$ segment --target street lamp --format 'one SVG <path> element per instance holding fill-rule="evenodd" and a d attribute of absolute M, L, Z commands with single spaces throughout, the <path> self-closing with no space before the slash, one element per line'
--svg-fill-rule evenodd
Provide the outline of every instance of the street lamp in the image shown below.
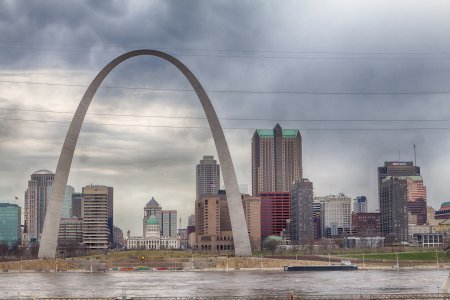
<path fill-rule="evenodd" d="M 93 289 L 92 292 L 92 298 L 96 297 L 95 296 L 95 289 Z"/>

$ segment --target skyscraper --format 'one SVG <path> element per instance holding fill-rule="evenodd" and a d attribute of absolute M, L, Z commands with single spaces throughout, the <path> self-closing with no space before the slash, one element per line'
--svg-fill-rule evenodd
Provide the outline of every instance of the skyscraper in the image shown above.
<path fill-rule="evenodd" d="M 252 193 L 256 196 L 263 192 L 289 192 L 291 188 L 292 182 L 302 179 L 302 138 L 298 129 L 284 129 L 277 123 L 274 129 L 257 129 L 254 134 L 252 140 Z"/>
<path fill-rule="evenodd" d="M 366 196 L 357 196 L 353 201 L 353 213 L 366 213 L 368 210 L 367 204 L 367 200 Z"/>
<path fill-rule="evenodd" d="M 113 208 L 112 210 L 113 200 L 113 188 L 111 187 L 95 185 L 90 185 L 82 188 L 83 197 L 82 206 L 83 220 L 83 243 L 91 249 L 103 250 L 108 248 L 109 245 L 113 244 L 113 220 L 112 216 Z"/>
<path fill-rule="evenodd" d="M 379 187 L 380 193 L 380 212 L 381 234 L 386 237 L 386 243 L 399 243 L 408 241 L 408 228 L 407 199 L 408 198 L 407 191 L 407 181 L 405 178 L 389 176 L 382 179 L 381 183 Z"/>
<path fill-rule="evenodd" d="M 203 158 L 200 162 L 196 167 L 196 200 L 200 199 L 203 195 L 217 195 L 220 187 L 220 165 L 214 160 L 214 156 L 203 156 Z"/>
<path fill-rule="evenodd" d="M 292 241 L 300 245 L 305 245 L 309 243 L 313 240 L 313 232 L 314 234 L 313 225 L 313 183 L 304 178 L 292 184 L 291 193 L 291 222 L 290 224 L 291 228 L 290 233 Z"/>
<path fill-rule="evenodd" d="M 18 205 L 14 204 L 6 203 L 0 203 L 0 244 L 6 243 L 10 248 L 19 245 L 21 240 L 21 209 Z"/>
<path fill-rule="evenodd" d="M 378 186 L 380 190 L 380 188 L 382 179 L 391 176 L 395 177 L 402 176 L 420 176 L 420 167 L 414 165 L 412 161 L 405 162 L 395 161 L 386 161 L 383 167 L 378 167 Z"/>
<path fill-rule="evenodd" d="M 82 216 L 82 193 L 73 193 L 72 196 L 71 215 L 71 217 L 76 217 L 81 218 Z"/>
<path fill-rule="evenodd" d="M 36 242 L 40 239 L 44 223 L 48 198 L 54 178 L 54 173 L 47 170 L 39 170 L 31 175 L 31 179 L 28 182 L 28 187 L 25 193 L 25 210 L 24 214 L 25 222 L 25 230 L 31 242 Z"/>
<path fill-rule="evenodd" d="M 420 167 L 414 166 L 413 162 L 385 162 L 384 166 L 378 168 L 379 196 L 380 217 L 381 225 L 381 232 L 386 238 L 386 242 L 406 242 L 408 239 L 408 223 L 412 225 L 421 225 L 426 224 L 427 215 L 426 208 L 426 188 L 423 184 L 423 180 L 420 174 Z"/>

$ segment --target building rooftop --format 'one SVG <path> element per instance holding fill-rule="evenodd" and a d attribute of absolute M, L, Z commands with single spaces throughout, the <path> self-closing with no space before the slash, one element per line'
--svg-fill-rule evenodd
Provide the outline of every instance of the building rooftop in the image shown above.
<path fill-rule="evenodd" d="M 158 202 L 153 198 L 155 197 L 152 197 L 146 205 L 146 207 L 155 206 L 159 207 L 160 206 Z"/>
<path fill-rule="evenodd" d="M 48 170 L 43 169 L 38 171 L 37 171 L 32 174 L 33 175 L 54 175 L 54 173 Z"/>
<path fill-rule="evenodd" d="M 274 130 L 272 129 L 257 129 L 256 131 L 259 136 L 263 138 L 267 138 L 274 137 Z M 299 131 L 298 129 L 282 129 L 282 137 L 288 138 L 292 138 L 296 137 Z"/>

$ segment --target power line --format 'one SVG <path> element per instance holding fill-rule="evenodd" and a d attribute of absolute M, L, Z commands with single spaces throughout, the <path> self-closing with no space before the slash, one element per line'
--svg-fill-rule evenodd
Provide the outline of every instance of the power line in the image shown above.
<path fill-rule="evenodd" d="M 252 118 L 248 117 L 234 118 L 220 118 L 221 120 L 234 121 L 268 121 L 299 122 L 450 122 L 450 119 L 288 119 L 266 118 Z M 101 113 L 89 113 L 88 111 L 87 115 L 105 116 L 122 117 L 145 118 L 177 119 L 200 120 L 207 120 L 207 117 L 181 116 L 151 115 L 125 114 Z M 7 111 L 32 112 L 43 113 L 68 114 L 74 114 L 74 112 L 65 111 L 45 110 L 30 109 L 10 108 L 6 108 L 0 107 L 0 110 Z"/>
<path fill-rule="evenodd" d="M 353 51 L 309 50 L 286 50 L 270 49 L 266 50 L 250 49 L 222 49 L 200 48 L 190 48 L 168 47 L 155 47 L 155 45 L 134 45 L 125 47 L 118 45 L 106 45 L 90 43 L 81 44 L 71 43 L 42 42 L 22 41 L 12 41 L 0 40 L 0 43 L 13 44 L 23 44 L 46 45 L 81 47 L 102 47 L 116 49 L 123 51 L 123 50 L 148 49 L 156 49 L 170 51 L 195 52 L 203 52 L 236 53 L 266 53 L 289 54 L 327 54 L 350 55 L 395 55 L 393 56 L 402 55 L 450 55 L 450 52 L 446 51 Z M 36 49 L 51 50 L 71 51 L 71 49 L 54 49 L 38 48 Z M 28 49 L 35 50 L 34 48 L 21 46 L 20 49 Z M 17 46 L 0 46 L 0 48 L 5 47 L 19 47 Z M 97 52 L 106 53 L 102 51 L 94 51 L 92 52 Z"/>
<path fill-rule="evenodd" d="M 300 131 L 407 131 L 430 130 L 450 130 L 450 127 L 411 127 L 409 128 L 299 128 Z M 196 126 L 182 126 L 160 125 L 127 124 L 113 123 L 98 123 L 86 122 L 82 124 L 85 125 L 113 126 L 122 127 L 133 127 L 156 128 L 161 128 L 184 129 L 210 129 L 210 127 Z M 0 118 L 0 120 L 19 121 L 31 122 L 46 123 L 69 124 L 72 122 L 68 121 L 42 120 L 32 119 L 10 118 Z M 222 129 L 231 130 L 256 130 L 256 128 L 248 127 L 225 127 Z"/>
<path fill-rule="evenodd" d="M 242 94 L 288 94 L 311 95 L 418 95 L 441 94 L 450 94 L 450 91 L 381 91 L 377 92 L 361 91 L 322 91 L 318 92 L 314 91 L 275 91 L 241 90 L 205 90 L 209 93 L 219 93 Z M 168 88 L 135 87 L 121 86 L 102 86 L 99 88 L 112 89 L 141 90 L 146 90 L 162 92 L 194 92 L 194 89 Z M 22 84 L 35 85 L 53 86 L 76 87 L 88 87 L 88 85 L 45 82 L 17 81 L 9 80 L 0 80 L 0 83 Z"/>

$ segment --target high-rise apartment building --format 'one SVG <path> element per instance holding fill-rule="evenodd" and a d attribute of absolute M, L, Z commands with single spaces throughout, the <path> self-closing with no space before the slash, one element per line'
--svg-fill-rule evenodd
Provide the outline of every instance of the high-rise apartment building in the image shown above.
<path fill-rule="evenodd" d="M 353 213 L 364 213 L 368 212 L 368 208 L 367 197 L 365 196 L 357 196 L 353 201 Z"/>
<path fill-rule="evenodd" d="M 381 233 L 386 239 L 386 243 L 399 243 L 408 241 L 408 220 L 407 205 L 408 201 L 407 184 L 407 180 L 403 177 L 394 177 L 390 176 L 382 179 L 381 183 L 379 187 L 380 193 L 380 211 Z"/>
<path fill-rule="evenodd" d="M 83 243 L 90 249 L 102 250 L 107 249 L 109 245 L 113 244 L 113 220 L 112 216 L 113 208 L 112 210 L 113 202 L 113 188 L 111 187 L 95 185 L 90 185 L 82 188 L 83 197 L 82 206 L 83 220 Z"/>
<path fill-rule="evenodd" d="M 264 192 L 289 192 L 291 188 L 292 182 L 302 179 L 302 138 L 298 129 L 283 129 L 277 123 L 274 129 L 257 129 L 254 134 L 252 140 L 252 193 L 256 196 Z"/>
<path fill-rule="evenodd" d="M 291 188 L 291 205 L 290 209 L 291 213 L 290 233 L 291 239 L 295 244 L 304 245 L 311 243 L 313 239 L 314 230 L 313 217 L 313 183 L 304 178 L 303 179 L 296 181 Z"/>
<path fill-rule="evenodd" d="M 203 158 L 200 162 L 196 167 L 196 199 L 200 199 L 203 195 L 217 195 L 220 187 L 220 165 L 214 160 L 214 156 L 203 156 Z"/>
<path fill-rule="evenodd" d="M 261 199 L 261 235 L 262 239 L 263 239 L 271 235 L 281 236 L 287 228 L 287 223 L 291 216 L 290 207 L 290 192 L 264 192 L 259 195 Z"/>
<path fill-rule="evenodd" d="M 36 242 L 40 239 L 44 223 L 48 198 L 50 194 L 52 185 L 54 178 L 54 173 L 47 170 L 39 170 L 31 175 L 31 178 L 28 182 L 28 187 L 25 193 L 25 209 L 24 213 L 25 223 L 25 229 L 30 242 Z"/>
<path fill-rule="evenodd" d="M 0 244 L 5 244 L 11 248 L 16 246 L 20 244 L 21 240 L 21 207 L 15 204 L 5 203 L 0 203 Z"/>
<path fill-rule="evenodd" d="M 321 216 L 322 237 L 327 237 L 329 238 L 347 234 L 350 234 L 351 230 L 351 206 L 352 202 L 350 197 L 345 196 L 345 195 L 341 193 L 337 195 L 330 195 L 323 197 L 316 197 L 315 200 L 321 202 L 321 209 L 320 218 Z"/>

